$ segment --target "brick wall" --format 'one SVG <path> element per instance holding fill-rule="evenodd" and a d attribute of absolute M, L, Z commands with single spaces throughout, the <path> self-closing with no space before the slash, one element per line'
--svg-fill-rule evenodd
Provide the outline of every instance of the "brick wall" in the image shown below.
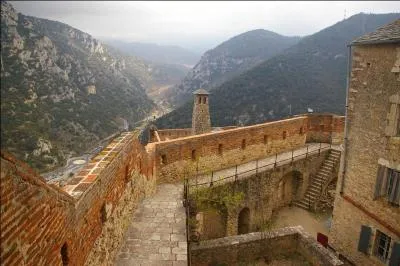
<path fill-rule="evenodd" d="M 197 170 L 200 173 L 208 172 L 213 170 L 227 168 L 232 166 L 261 158 L 305 145 L 306 142 L 330 142 L 333 138 L 337 144 L 342 142 L 343 126 L 344 117 L 336 116 L 329 114 L 300 116 L 293 118 L 246 127 L 242 127 L 220 131 L 155 143 L 153 143 L 156 156 L 155 160 L 158 171 L 158 181 L 176 181 L 195 174 Z M 320 125 L 324 126 L 323 131 Z"/>
<path fill-rule="evenodd" d="M 307 138 L 307 142 L 326 142 L 335 144 L 342 143 L 343 141 L 344 126 L 345 120 L 344 116 L 339 116 L 332 114 L 307 114 L 308 121 L 307 123 L 308 131 Z"/>
<path fill-rule="evenodd" d="M 390 111 L 389 99 L 392 95 L 400 93 L 400 82 L 398 74 L 392 73 L 391 70 L 397 58 L 400 58 L 400 48 L 394 44 L 355 46 L 352 53 L 352 66 L 350 87 L 348 93 L 349 104 L 348 113 L 348 142 L 345 163 L 347 167 L 344 176 L 340 175 L 337 188 L 331 234 L 333 247 L 358 265 L 382 265 L 373 254 L 375 246 L 375 234 L 378 230 L 388 235 L 392 240 L 392 246 L 394 241 L 400 242 L 400 208 L 392 205 L 383 197 L 374 199 L 376 181 L 379 163 L 400 171 L 400 137 L 389 137 L 385 135 L 385 129 L 387 125 L 387 118 Z M 370 240 L 370 247 L 367 255 L 357 250 L 362 224 L 371 227 L 373 234 Z M 343 191 L 339 190 L 344 180 Z"/>
<path fill-rule="evenodd" d="M 64 187 L 64 191 L 57 187 L 46 184 L 44 180 L 26 165 L 16 160 L 6 153 L 2 152 L 1 161 L 1 261 L 7 265 L 62 265 L 62 253 L 69 259 L 69 265 L 82 265 L 86 262 L 93 265 L 107 264 L 112 260 L 118 245 L 121 240 L 132 209 L 139 200 L 155 190 L 155 178 L 153 174 L 152 159 L 140 144 L 136 135 L 126 135 L 116 139 L 83 170 Z"/>

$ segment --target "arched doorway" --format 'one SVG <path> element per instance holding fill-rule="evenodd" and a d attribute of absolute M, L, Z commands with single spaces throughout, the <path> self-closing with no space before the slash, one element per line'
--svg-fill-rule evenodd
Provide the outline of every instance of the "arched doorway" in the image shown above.
<path fill-rule="evenodd" d="M 249 233 L 250 227 L 250 212 L 249 208 L 246 207 L 240 211 L 238 219 L 238 234 L 244 234 Z"/>
<path fill-rule="evenodd" d="M 275 207 L 281 207 L 291 203 L 293 201 L 301 199 L 303 191 L 303 176 L 301 172 L 295 170 L 293 171 L 288 172 L 290 173 L 285 174 L 279 182 L 277 188 L 277 193 L 278 193 L 277 197 L 278 201 Z"/>

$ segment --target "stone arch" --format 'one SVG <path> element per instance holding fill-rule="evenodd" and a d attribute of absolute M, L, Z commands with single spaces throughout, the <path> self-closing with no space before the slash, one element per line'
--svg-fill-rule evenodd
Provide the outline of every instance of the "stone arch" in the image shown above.
<path fill-rule="evenodd" d="M 209 208 L 197 213 L 195 217 L 197 221 L 197 231 L 199 234 L 201 240 L 205 240 L 219 238 L 226 236 L 226 226 L 227 222 L 226 215 L 224 215 L 219 211 L 213 208 Z"/>
<path fill-rule="evenodd" d="M 301 199 L 303 191 L 304 182 L 304 178 L 303 173 L 297 170 L 290 170 L 282 175 L 282 178 L 277 182 L 277 186 L 276 190 L 278 194 L 277 198 L 278 202 L 276 207 L 283 206 L 287 205 L 293 202 L 293 201 Z"/>
<path fill-rule="evenodd" d="M 246 207 L 240 211 L 240 212 L 238 216 L 238 234 L 246 234 L 250 232 L 250 209 Z"/>

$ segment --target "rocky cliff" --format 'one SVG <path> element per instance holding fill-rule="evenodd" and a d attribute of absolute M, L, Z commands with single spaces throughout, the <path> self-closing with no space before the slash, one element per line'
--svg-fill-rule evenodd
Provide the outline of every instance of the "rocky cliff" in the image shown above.
<path fill-rule="evenodd" d="M 238 35 L 224 42 L 213 49 L 209 50 L 202 56 L 200 60 L 179 85 L 172 87 L 169 95 L 171 102 L 179 106 L 187 100 L 191 98 L 191 93 L 200 88 L 211 90 L 226 81 L 240 74 L 279 53 L 298 42 L 299 38 L 283 36 L 273 32 L 261 29 L 258 29 Z"/>
<path fill-rule="evenodd" d="M 151 80 L 146 64 L 136 58 L 124 56 L 117 51 L 106 46 L 86 33 L 59 22 L 27 16 L 16 12 L 10 3 L 1 2 L 1 148 L 6 149 L 39 170 L 45 170 L 59 165 L 68 157 L 81 153 L 92 146 L 101 139 L 118 131 L 121 127 L 121 119 L 131 124 L 147 116 L 155 104 L 145 94 L 146 84 Z"/>

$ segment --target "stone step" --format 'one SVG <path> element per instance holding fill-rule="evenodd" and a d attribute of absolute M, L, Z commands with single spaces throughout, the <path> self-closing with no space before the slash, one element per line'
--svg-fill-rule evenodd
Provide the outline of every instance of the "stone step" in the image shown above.
<path fill-rule="evenodd" d="M 311 194 L 315 195 L 319 195 L 320 193 L 320 188 L 318 187 L 309 187 L 308 190 L 310 193 Z"/>
<path fill-rule="evenodd" d="M 328 177 L 329 179 L 330 173 L 322 172 L 318 172 L 316 176 L 317 177 L 319 177 L 321 179 L 326 180 Z"/>
<path fill-rule="evenodd" d="M 315 195 L 307 194 L 306 194 L 302 200 L 303 200 L 308 203 L 310 201 L 312 203 L 316 201 L 317 197 Z"/>
<path fill-rule="evenodd" d="M 314 190 L 315 191 L 319 192 L 322 186 L 320 186 L 324 184 L 318 184 L 314 183 L 310 185 L 309 188 L 310 189 Z"/>
<path fill-rule="evenodd" d="M 305 194 L 305 195 L 310 197 L 317 198 L 319 195 L 319 190 L 317 191 L 310 190 L 310 188 L 308 188 L 308 189 Z"/>
<path fill-rule="evenodd" d="M 294 205 L 303 209 L 308 210 L 309 210 L 309 206 L 301 201 L 298 201 L 294 202 Z"/>
<path fill-rule="evenodd" d="M 336 161 L 332 160 L 326 159 L 323 164 L 331 165 L 335 165 L 336 163 Z"/>
<path fill-rule="evenodd" d="M 329 172 L 327 173 L 332 172 L 333 168 L 332 170 L 332 167 L 330 167 L 322 166 L 320 169 L 320 171 L 325 172 Z"/>

